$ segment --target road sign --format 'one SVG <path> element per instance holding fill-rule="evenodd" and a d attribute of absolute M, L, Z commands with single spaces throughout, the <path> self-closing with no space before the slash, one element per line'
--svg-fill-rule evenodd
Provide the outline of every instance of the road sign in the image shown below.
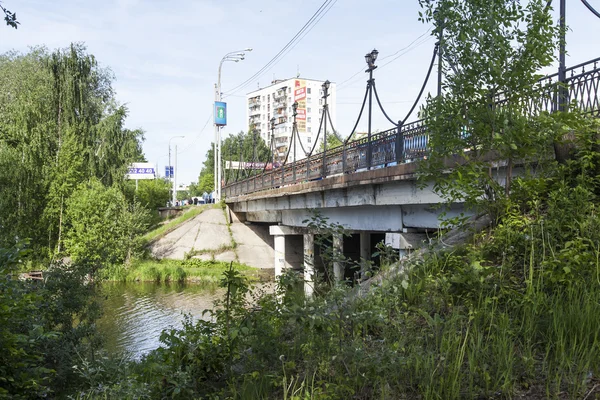
<path fill-rule="evenodd" d="M 226 103 L 224 102 L 215 102 L 214 116 L 215 124 L 218 126 L 225 126 L 227 123 L 227 116 Z"/>
<path fill-rule="evenodd" d="M 172 178 L 174 174 L 173 173 L 173 166 L 165 166 L 165 177 L 168 178 Z"/>
<path fill-rule="evenodd" d="M 129 179 L 133 179 L 137 180 L 144 179 L 155 179 L 155 168 L 154 164 L 150 163 L 131 163 L 128 169 L 128 172 L 126 176 Z"/>

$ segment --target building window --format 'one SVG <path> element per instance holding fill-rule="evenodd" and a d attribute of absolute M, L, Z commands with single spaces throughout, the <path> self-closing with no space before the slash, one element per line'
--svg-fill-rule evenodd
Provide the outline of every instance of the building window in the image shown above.
<path fill-rule="evenodd" d="M 307 113 L 311 113 L 311 109 L 309 106 L 307 109 Z"/>
<path fill-rule="evenodd" d="M 265 96 L 262 96 L 262 101 L 265 101 Z"/>
<path fill-rule="evenodd" d="M 267 105 L 267 110 L 270 111 L 270 104 Z"/>
<path fill-rule="evenodd" d="M 311 127 L 307 127 L 307 132 L 311 133 L 312 132 L 312 128 Z"/>
<path fill-rule="evenodd" d="M 322 111 L 324 110 L 320 109 L 319 110 L 319 114 L 322 114 Z"/>
<path fill-rule="evenodd" d="M 322 105 L 323 103 L 323 99 L 321 99 L 323 98 L 319 99 L 319 105 Z"/>
<path fill-rule="evenodd" d="M 308 144 L 309 143 L 311 143 L 311 139 L 313 138 L 309 137 L 307 139 Z"/>
<path fill-rule="evenodd" d="M 311 121 L 311 117 L 307 117 L 307 123 L 310 123 Z"/>
<path fill-rule="evenodd" d="M 262 108 L 263 112 L 265 109 L 265 105 L 263 105 Z"/>
<path fill-rule="evenodd" d="M 288 102 L 291 103 L 292 99 L 291 97 L 292 96 L 288 97 Z"/>
<path fill-rule="evenodd" d="M 288 89 L 288 93 L 291 93 L 292 90 L 290 86 Z"/>
<path fill-rule="evenodd" d="M 312 98 L 311 97 L 307 97 L 307 103 L 312 103 Z"/>
<path fill-rule="evenodd" d="M 307 94 L 311 94 L 311 88 L 307 88 Z"/>

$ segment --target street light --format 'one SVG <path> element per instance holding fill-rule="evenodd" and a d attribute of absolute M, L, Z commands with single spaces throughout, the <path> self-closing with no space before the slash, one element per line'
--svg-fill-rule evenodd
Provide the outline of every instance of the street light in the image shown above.
<path fill-rule="evenodd" d="M 367 87 L 369 91 L 369 102 L 368 125 L 368 137 L 367 160 L 367 168 L 370 169 L 371 167 L 371 159 L 372 155 L 371 140 L 372 114 L 372 95 L 374 83 L 373 72 L 377 67 L 375 64 L 378 55 L 378 51 L 374 48 L 371 52 L 366 54 L 365 58 L 368 68 L 365 72 L 369 72 L 369 78 Z"/>
<path fill-rule="evenodd" d="M 220 128 L 215 122 L 215 131 L 213 148 L 214 168 L 214 189 L 216 196 L 215 201 L 220 201 L 221 197 L 221 178 L 222 172 L 221 161 L 222 163 L 221 144 Z M 233 62 L 238 62 L 245 59 L 245 52 L 250 52 L 253 48 L 246 48 L 246 49 L 230 52 L 224 55 L 219 63 L 217 84 L 215 86 L 215 102 L 221 101 L 221 72 L 223 63 L 228 61 Z"/>
<path fill-rule="evenodd" d="M 328 110 L 327 97 L 329 96 L 328 92 L 330 85 L 330 81 L 326 80 L 322 85 L 324 102 L 323 109 L 322 117 L 324 125 L 323 149 L 323 155 L 322 176 L 325 177 L 326 175 L 326 163 L 327 141 L 327 116 Z"/>
<path fill-rule="evenodd" d="M 175 164 L 173 178 L 173 187 L 172 202 L 172 206 L 175 206 L 176 198 L 176 184 L 177 162 L 177 144 L 175 147 Z M 168 152 L 169 150 L 169 168 L 171 165 L 171 141 L 174 139 L 180 138 L 184 138 L 186 136 L 174 136 L 169 139 Z"/>
<path fill-rule="evenodd" d="M 275 167 L 274 166 L 274 153 L 275 149 L 274 136 L 275 124 L 276 120 L 274 116 L 270 119 L 271 137 L 271 141 L 272 165 L 272 171 Z"/>

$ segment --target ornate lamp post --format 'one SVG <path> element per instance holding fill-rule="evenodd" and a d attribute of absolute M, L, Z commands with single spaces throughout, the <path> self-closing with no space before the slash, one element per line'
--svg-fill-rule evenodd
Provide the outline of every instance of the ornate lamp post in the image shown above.
<path fill-rule="evenodd" d="M 375 64 L 378 55 L 378 51 L 375 49 L 365 55 L 365 59 L 368 66 L 367 70 L 365 72 L 369 73 L 368 87 L 369 93 L 369 101 L 368 124 L 368 136 L 367 159 L 367 168 L 370 169 L 371 165 L 371 159 L 372 155 L 371 146 L 372 116 L 372 96 L 374 80 L 373 77 L 373 72 L 377 67 Z"/>
<path fill-rule="evenodd" d="M 293 116 L 293 120 L 292 135 L 291 137 L 293 142 L 293 180 L 295 183 L 296 177 L 296 164 L 295 166 L 296 158 L 296 153 L 297 125 L 296 116 L 297 118 L 297 113 L 298 103 L 295 101 L 292 105 Z"/>
<path fill-rule="evenodd" d="M 275 155 L 274 157 L 275 148 L 274 137 L 275 124 L 276 120 L 273 116 L 270 120 L 271 138 L 270 142 L 271 146 L 271 155 L 272 169 L 273 171 L 275 167 L 274 164 Z"/>
<path fill-rule="evenodd" d="M 326 80 L 322 85 L 324 102 L 323 109 L 323 120 L 324 124 L 323 151 L 323 155 L 322 176 L 325 177 L 326 175 L 326 163 L 327 141 L 327 128 L 328 108 L 327 99 L 329 95 L 328 92 L 330 85 L 330 81 Z"/>

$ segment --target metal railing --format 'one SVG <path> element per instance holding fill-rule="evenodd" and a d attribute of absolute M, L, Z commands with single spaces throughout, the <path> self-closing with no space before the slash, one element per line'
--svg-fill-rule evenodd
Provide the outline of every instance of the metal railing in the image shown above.
<path fill-rule="evenodd" d="M 340 174 L 357 172 L 390 166 L 422 158 L 427 154 L 429 137 L 425 120 L 418 120 L 389 130 L 373 134 L 370 141 L 365 137 L 332 149 L 308 157 L 241 181 L 230 184 L 224 188 L 226 196 L 230 197 L 319 179 Z M 600 117 L 600 98 L 598 94 L 600 87 L 600 57 L 566 69 L 567 76 L 565 84 L 568 102 L 574 105 L 584 113 Z M 536 92 L 540 95 L 528 99 L 525 105 L 526 112 L 531 116 L 545 111 L 550 112 L 558 110 L 559 89 L 558 74 L 552 74 L 539 80 Z M 503 107 L 510 99 L 502 94 L 498 94 L 494 100 L 495 107 Z M 367 152 L 371 153 L 371 165 L 367 164 Z"/>

